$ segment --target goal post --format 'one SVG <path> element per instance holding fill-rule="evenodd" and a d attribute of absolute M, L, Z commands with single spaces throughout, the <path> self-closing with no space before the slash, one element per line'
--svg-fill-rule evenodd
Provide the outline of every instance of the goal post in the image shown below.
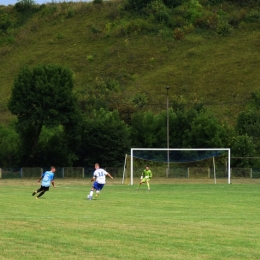
<path fill-rule="evenodd" d="M 164 148 L 131 148 L 130 161 L 130 185 L 134 185 L 134 159 L 137 158 L 150 162 L 156 161 L 162 163 L 177 163 L 193 163 L 198 161 L 202 161 L 211 158 L 211 162 L 213 165 L 213 173 L 214 181 L 216 184 L 216 176 L 215 157 L 217 157 L 224 153 L 226 161 L 224 167 L 227 174 L 227 183 L 230 184 L 231 174 L 230 166 L 231 162 L 230 157 L 231 159 L 231 152 L 230 148 L 168 148 L 170 149 Z M 196 173 L 195 168 L 191 167 L 192 168 L 188 168 L 188 177 L 192 174 L 197 175 L 201 174 L 198 169 Z M 168 177 L 169 169 L 164 168 L 166 169 L 165 175 L 167 179 Z M 179 154 L 174 157 L 175 152 Z M 169 153 L 171 153 L 171 156 L 168 156 Z M 210 173 L 205 173 L 208 174 L 210 177 Z M 167 156 L 166 155 L 165 151 L 167 152 Z"/>

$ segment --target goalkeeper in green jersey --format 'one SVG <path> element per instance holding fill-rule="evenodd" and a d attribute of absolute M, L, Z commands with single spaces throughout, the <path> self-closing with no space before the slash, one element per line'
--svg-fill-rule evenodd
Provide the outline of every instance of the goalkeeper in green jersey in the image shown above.
<path fill-rule="evenodd" d="M 140 186 L 144 183 L 146 183 L 148 188 L 148 190 L 150 190 L 150 186 L 149 181 L 151 180 L 152 176 L 152 172 L 149 168 L 147 165 L 143 172 L 141 176 L 141 180 L 139 184 L 137 189 L 139 190 Z"/>

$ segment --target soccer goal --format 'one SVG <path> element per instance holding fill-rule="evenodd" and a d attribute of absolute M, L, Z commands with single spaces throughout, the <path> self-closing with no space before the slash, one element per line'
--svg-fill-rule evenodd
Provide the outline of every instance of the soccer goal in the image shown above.
<path fill-rule="evenodd" d="M 135 178 L 140 178 L 142 172 L 147 164 L 149 165 L 153 173 L 153 177 L 158 177 L 182 179 L 190 180 L 193 179 L 204 179 L 211 182 L 216 183 L 218 179 L 226 180 L 229 185 L 230 183 L 231 174 L 230 167 L 230 156 L 231 158 L 230 148 L 169 148 L 171 149 L 163 148 L 131 148 L 131 152 L 130 156 L 126 156 L 122 183 L 126 183 L 129 179 L 129 184 L 133 186 Z"/>

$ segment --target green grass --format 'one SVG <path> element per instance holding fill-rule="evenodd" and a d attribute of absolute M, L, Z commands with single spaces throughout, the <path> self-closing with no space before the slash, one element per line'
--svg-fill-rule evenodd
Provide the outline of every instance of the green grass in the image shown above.
<path fill-rule="evenodd" d="M 0 243 L 1 259 L 168 259 L 260 259 L 260 235 L 259 216 L 260 190 L 258 185 L 254 184 L 170 184 L 164 184 L 151 182 L 151 192 L 147 191 L 145 185 L 137 192 L 136 186 L 120 185 L 120 180 L 109 181 L 97 200 L 89 201 L 85 199 L 91 184 L 85 180 L 56 179 L 57 189 L 52 189 L 38 200 L 31 196 L 32 191 L 39 187 L 35 179 L 25 180 L 2 180 L 0 182 L 0 202 L 1 206 L 0 215 Z"/>

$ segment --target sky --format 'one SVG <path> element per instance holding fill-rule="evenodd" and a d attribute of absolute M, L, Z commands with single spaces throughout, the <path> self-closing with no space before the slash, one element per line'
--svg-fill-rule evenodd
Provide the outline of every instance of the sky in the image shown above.
<path fill-rule="evenodd" d="M 80 2 L 80 0 L 35 0 L 33 1 L 37 3 L 35 4 L 44 4 L 48 2 L 65 2 L 63 1 L 70 2 Z M 0 0 L 0 5 L 13 5 L 17 3 L 17 0 Z M 87 0 L 82 0 L 82 2 L 84 2 Z"/>

